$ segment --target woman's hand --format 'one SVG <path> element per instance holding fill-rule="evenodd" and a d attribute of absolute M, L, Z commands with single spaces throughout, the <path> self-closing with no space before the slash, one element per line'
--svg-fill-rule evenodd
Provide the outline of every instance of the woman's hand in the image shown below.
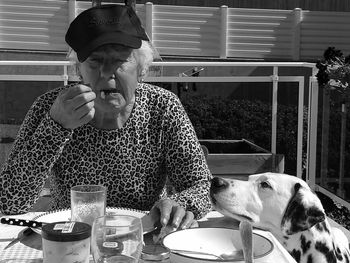
<path fill-rule="evenodd" d="M 50 110 L 50 117 L 63 127 L 67 129 L 74 129 L 83 125 L 87 123 L 93 119 L 95 113 L 94 104 L 94 99 L 96 98 L 96 94 L 92 90 L 91 88 L 85 85 L 79 84 L 60 93 L 53 104 Z"/>
<path fill-rule="evenodd" d="M 166 199 L 162 199 L 156 202 L 156 204 L 151 208 L 150 215 L 155 222 L 159 224 L 163 227 L 169 227 L 174 230 L 179 229 L 183 229 L 187 228 L 198 227 L 198 222 L 194 219 L 194 215 L 191 211 L 187 211 L 177 203 L 173 200 L 168 198 Z"/>

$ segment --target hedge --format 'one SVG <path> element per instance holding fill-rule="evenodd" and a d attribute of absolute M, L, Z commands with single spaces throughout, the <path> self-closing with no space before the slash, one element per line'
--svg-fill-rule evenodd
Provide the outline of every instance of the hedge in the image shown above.
<path fill-rule="evenodd" d="M 271 150 L 271 103 L 259 101 L 241 100 L 235 100 L 218 97 L 209 97 L 205 95 L 199 96 L 188 96 L 181 98 L 181 100 L 193 125 L 199 139 L 238 140 L 243 138 L 248 140 L 267 150 Z M 294 104 L 289 106 L 283 105 L 278 105 L 277 122 L 277 153 L 285 154 L 285 172 L 291 174 L 296 174 L 297 143 L 297 108 Z M 304 107 L 304 133 L 303 142 L 304 148 L 303 152 L 306 152 L 307 126 L 307 109 Z"/>

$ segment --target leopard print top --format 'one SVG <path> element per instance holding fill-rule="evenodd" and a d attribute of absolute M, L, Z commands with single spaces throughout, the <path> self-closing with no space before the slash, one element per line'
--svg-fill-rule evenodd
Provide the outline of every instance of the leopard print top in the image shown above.
<path fill-rule="evenodd" d="M 51 209 L 70 208 L 70 187 L 79 184 L 100 184 L 108 187 L 107 206 L 149 210 L 160 197 L 168 179 L 175 191 L 170 197 L 186 209 L 192 211 L 197 219 L 205 215 L 211 208 L 209 190 L 211 175 L 201 148 L 191 123 L 177 96 L 167 90 L 148 84 L 139 84 L 136 90 L 136 101 L 130 117 L 121 129 L 111 130 L 98 129 L 89 124 L 84 125 L 71 131 L 63 128 L 50 117 L 49 110 L 59 92 L 69 86 L 54 89 L 38 97 L 28 112 L 16 138 L 12 151 L 0 174 L 0 210 L 6 214 L 15 214 L 27 212 L 37 200 L 47 178 L 49 177 L 52 197 Z"/>

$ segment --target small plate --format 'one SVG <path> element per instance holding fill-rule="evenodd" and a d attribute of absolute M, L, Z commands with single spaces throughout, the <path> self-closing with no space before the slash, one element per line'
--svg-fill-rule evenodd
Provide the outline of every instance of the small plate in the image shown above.
<path fill-rule="evenodd" d="M 143 229 L 143 233 L 145 234 L 154 230 L 155 229 L 154 224 L 154 223 L 151 219 L 147 214 L 149 212 L 145 211 L 144 211 L 126 208 L 107 208 L 106 214 L 110 214 L 129 215 L 141 218 Z M 71 216 L 71 210 L 69 209 L 62 209 L 64 210 L 59 210 L 47 212 L 34 217 L 32 220 L 41 222 L 46 223 L 50 223 L 64 221 L 69 221 Z M 36 233 L 41 234 L 41 229 L 36 228 L 32 228 Z"/>

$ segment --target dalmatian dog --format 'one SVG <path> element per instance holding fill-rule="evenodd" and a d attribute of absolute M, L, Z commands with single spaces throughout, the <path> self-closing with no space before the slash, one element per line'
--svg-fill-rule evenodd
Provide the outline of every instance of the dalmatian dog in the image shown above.
<path fill-rule="evenodd" d="M 254 227 L 270 231 L 286 249 L 298 263 L 329 263 L 350 262 L 349 241 L 343 232 L 337 228 L 331 228 L 321 203 L 316 194 L 312 192 L 306 182 L 294 176 L 284 174 L 270 173 L 257 174 L 251 175 L 247 181 L 220 178 L 215 176 L 211 181 L 210 196 L 214 209 L 226 216 L 240 220 L 248 220 Z"/>

